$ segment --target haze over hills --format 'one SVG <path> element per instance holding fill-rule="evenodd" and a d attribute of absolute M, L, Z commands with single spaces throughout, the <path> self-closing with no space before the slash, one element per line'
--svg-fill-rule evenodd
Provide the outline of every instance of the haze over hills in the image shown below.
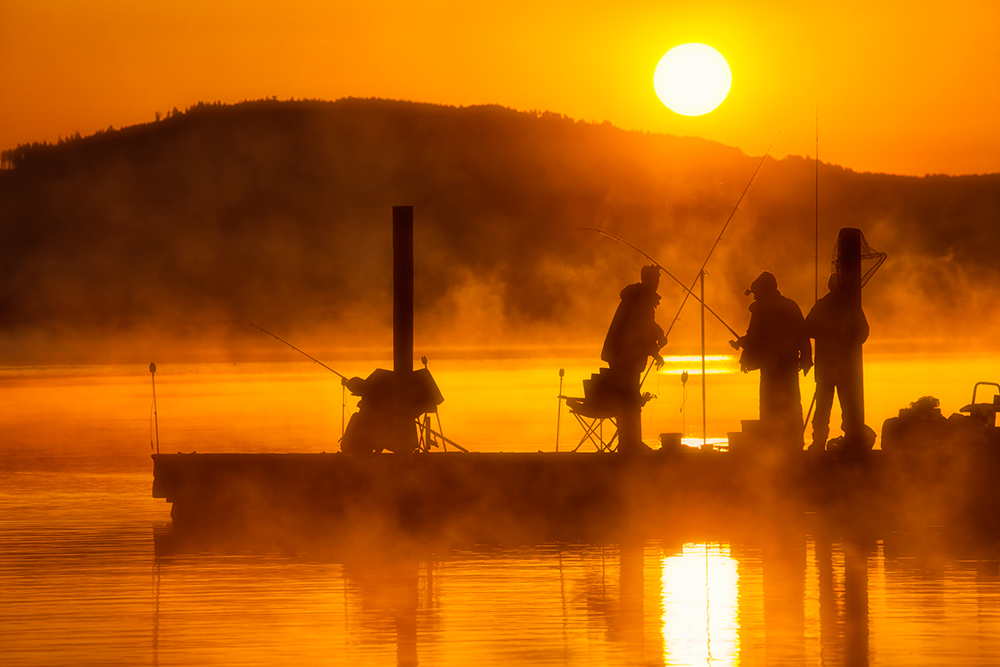
<path fill-rule="evenodd" d="M 251 321 L 323 350 L 391 345 L 391 205 L 415 206 L 416 346 L 580 345 L 599 348 L 622 286 L 636 280 L 645 258 L 626 246 L 578 228 L 597 227 L 626 238 L 687 283 L 692 281 L 761 159 L 705 140 L 625 131 L 545 113 L 521 112 L 494 106 L 458 108 L 381 100 L 346 99 L 335 102 L 263 101 L 231 105 L 199 105 L 156 122 L 62 142 L 4 150 L 0 190 L 0 361 L 130 360 L 170 347 L 180 356 L 247 349 L 262 342 Z M 916 178 L 866 173 L 820 164 L 820 295 L 824 294 L 834 240 L 840 227 L 857 226 L 889 259 L 864 291 L 873 343 L 913 340 L 989 341 L 999 321 L 994 314 L 1000 283 L 995 253 L 1000 244 L 1000 175 Z M 763 269 L 776 273 L 781 290 L 808 311 L 814 296 L 815 161 L 793 157 L 767 161 L 709 263 L 705 300 L 738 332 L 747 326 L 745 287 Z M 694 351 L 699 315 L 691 301 L 671 335 L 672 352 Z M 669 326 L 681 301 L 683 290 L 664 277 L 658 319 Z M 709 324 L 709 345 L 721 350 L 731 335 L 719 324 Z"/>

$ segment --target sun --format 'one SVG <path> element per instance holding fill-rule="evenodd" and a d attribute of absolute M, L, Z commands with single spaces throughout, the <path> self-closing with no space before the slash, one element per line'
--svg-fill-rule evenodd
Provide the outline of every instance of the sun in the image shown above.
<path fill-rule="evenodd" d="M 726 59 L 713 47 L 698 43 L 687 43 L 671 48 L 660 60 L 654 73 L 654 88 L 661 101 L 674 112 L 688 116 L 697 116 L 706 114 L 718 107 L 726 98 L 731 88 L 732 74 Z"/>

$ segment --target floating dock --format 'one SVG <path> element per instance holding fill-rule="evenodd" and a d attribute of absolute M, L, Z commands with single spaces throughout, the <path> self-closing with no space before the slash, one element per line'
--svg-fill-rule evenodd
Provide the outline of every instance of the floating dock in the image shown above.
<path fill-rule="evenodd" d="M 858 461 L 827 453 L 776 458 L 685 449 L 676 452 L 629 457 L 603 453 L 442 453 L 403 455 L 293 454 L 154 454 L 153 496 L 171 503 L 175 528 L 212 529 L 223 527 L 240 532 L 278 529 L 302 535 L 334 531 L 403 533 L 447 532 L 490 541 L 523 535 L 573 536 L 694 518 L 813 513 L 850 520 L 945 525 L 959 521 L 992 526 L 1000 515 L 1000 455 L 992 451 L 969 456 L 905 458 L 874 451 Z"/>
<path fill-rule="evenodd" d="M 388 407 L 368 420 L 385 428 L 372 430 L 375 447 L 358 447 L 356 453 L 282 454 L 154 454 L 153 496 L 171 502 L 174 527 L 215 530 L 223 527 L 245 533 L 280 531 L 309 536 L 372 532 L 385 534 L 443 532 L 491 541 L 527 535 L 573 536 L 710 517 L 776 517 L 813 512 L 854 521 L 908 521 L 943 524 L 959 520 L 992 523 L 999 514 L 1000 447 L 931 450 L 915 455 L 876 451 L 850 457 L 834 452 L 809 453 L 781 448 L 759 434 L 743 432 L 734 442 L 734 450 L 726 453 L 678 446 L 657 452 L 628 455 L 612 453 L 360 453 L 364 449 L 409 451 L 416 442 L 413 416 L 405 411 L 413 364 L 413 207 L 393 207 L 394 307 L 394 363 Z"/>

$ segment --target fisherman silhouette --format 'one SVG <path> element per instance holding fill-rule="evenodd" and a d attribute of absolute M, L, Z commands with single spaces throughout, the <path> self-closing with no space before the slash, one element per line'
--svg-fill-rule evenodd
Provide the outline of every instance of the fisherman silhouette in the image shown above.
<path fill-rule="evenodd" d="M 828 281 L 829 293 L 817 301 L 805 320 L 809 337 L 816 340 L 815 351 L 816 402 L 810 451 L 822 450 L 826 448 L 834 393 L 836 389 L 841 407 L 845 441 L 860 442 L 865 438 L 864 425 L 861 365 L 853 360 L 860 357 L 862 345 L 869 335 L 869 325 L 859 304 L 854 305 L 841 290 L 839 276 L 833 273 Z"/>
<path fill-rule="evenodd" d="M 751 317 L 746 335 L 736 340 L 736 346 L 744 348 L 740 362 L 742 372 L 759 369 L 761 373 L 760 388 L 760 418 L 762 427 L 773 437 L 784 443 L 795 444 L 802 449 L 802 412 L 798 378 L 799 369 L 807 374 L 812 365 L 811 345 L 800 308 L 794 301 L 780 294 L 775 277 L 765 270 L 753 282 L 745 294 L 754 294 L 755 300 L 749 307 Z"/>
<path fill-rule="evenodd" d="M 612 320 L 603 346 L 601 358 L 609 364 L 610 388 L 615 398 L 619 439 L 619 452 L 624 454 L 650 450 L 641 439 L 641 410 L 643 401 L 640 391 L 640 377 L 650 356 L 654 357 L 659 368 L 664 362 L 658 351 L 668 342 L 662 329 L 655 321 L 655 309 L 661 298 L 656 292 L 659 284 L 659 269 L 654 264 L 641 268 L 641 282 L 628 285 L 620 292 L 621 301 Z"/>

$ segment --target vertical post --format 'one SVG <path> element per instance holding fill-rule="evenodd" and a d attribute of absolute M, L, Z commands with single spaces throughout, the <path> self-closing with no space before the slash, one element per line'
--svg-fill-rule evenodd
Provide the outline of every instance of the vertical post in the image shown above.
<path fill-rule="evenodd" d="M 151 374 L 152 380 L 153 406 L 154 420 L 156 440 L 156 453 L 159 454 L 158 425 L 158 418 L 156 405 L 155 386 L 155 378 L 156 366 L 154 362 L 150 362 L 149 369 Z M 151 441 L 151 449 L 153 443 Z"/>
<path fill-rule="evenodd" d="M 413 367 L 413 206 L 393 206 L 393 277 L 394 369 L 395 373 L 412 373 Z"/>
<path fill-rule="evenodd" d="M 816 148 L 815 171 L 815 270 L 814 303 L 818 301 L 818 294 L 819 274 L 818 267 L 819 245 L 818 239 L 819 235 L 818 224 L 818 185 L 819 163 L 819 154 L 818 156 L 819 144 L 818 115 L 818 101 L 816 107 Z"/>
<path fill-rule="evenodd" d="M 396 440 L 397 451 L 410 451 L 406 444 L 415 433 L 414 427 L 407 415 L 406 394 L 413 370 L 413 206 L 393 206 L 393 363 L 395 390 L 394 432 Z"/>
<path fill-rule="evenodd" d="M 563 398 L 562 392 L 563 388 L 563 380 L 565 372 L 563 368 L 559 368 L 559 375 L 560 380 L 559 385 L 559 394 L 557 398 L 558 405 L 557 418 L 557 425 L 555 450 L 558 454 L 559 448 L 560 423 L 561 421 L 561 409 Z"/>
<path fill-rule="evenodd" d="M 861 230 L 852 228 L 845 228 L 840 231 L 837 243 L 838 270 L 841 290 L 846 300 L 846 306 L 850 314 L 858 313 L 862 310 L 861 267 Z M 861 448 L 864 431 L 863 347 L 859 344 L 850 349 L 845 364 L 849 365 L 848 370 L 851 386 L 841 394 L 844 417 L 845 440 L 848 446 Z"/>
<path fill-rule="evenodd" d="M 705 285 L 705 272 L 703 268 L 700 277 L 701 322 L 701 341 L 702 363 L 702 386 L 703 420 L 703 447 L 707 446 L 707 404 L 706 381 L 706 354 L 705 321 L 705 303 L 704 299 Z"/>

